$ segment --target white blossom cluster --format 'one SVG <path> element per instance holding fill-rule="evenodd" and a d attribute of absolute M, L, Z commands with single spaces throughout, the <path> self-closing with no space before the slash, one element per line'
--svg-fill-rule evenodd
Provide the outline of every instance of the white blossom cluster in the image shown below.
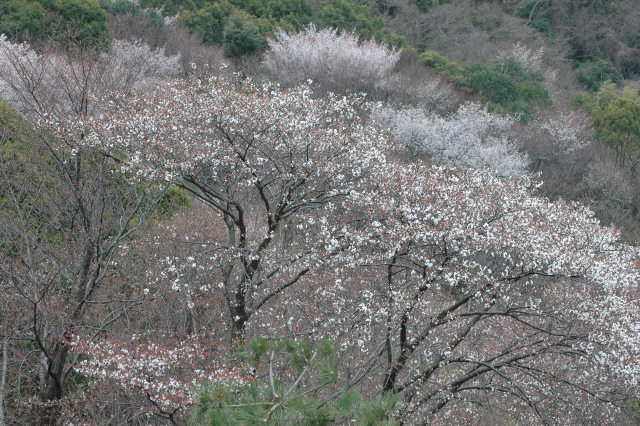
<path fill-rule="evenodd" d="M 340 81 L 345 87 L 356 88 L 372 88 L 381 84 L 388 78 L 400 57 L 400 53 L 372 40 L 360 40 L 355 33 L 340 32 L 330 28 L 318 30 L 311 24 L 303 31 L 291 34 L 281 30 L 277 31 L 274 39 L 269 40 L 269 49 L 264 55 L 263 66 L 279 81 L 287 85 L 297 84 L 309 80 Z"/>
<path fill-rule="evenodd" d="M 180 58 L 178 55 L 168 57 L 165 53 L 164 48 L 158 48 L 152 51 L 146 43 L 138 41 L 131 42 L 122 40 L 114 40 L 111 44 L 111 50 L 103 55 L 103 59 L 111 62 L 115 72 L 123 80 L 128 82 L 133 87 L 143 86 L 149 83 L 145 80 L 155 77 L 174 77 L 183 71 L 179 62 Z"/>
<path fill-rule="evenodd" d="M 209 78 L 177 80 L 153 92 L 143 92 L 119 99 L 104 114 L 74 122 L 55 123 L 66 139 L 123 155 L 125 171 L 144 180 L 168 179 L 191 190 L 212 211 L 211 220 L 219 220 L 210 242 L 194 236 L 203 256 L 165 255 L 158 279 L 169 289 L 198 288 L 196 274 L 210 274 L 208 282 L 223 294 L 233 334 L 247 325 L 266 333 L 324 335 L 335 341 L 354 374 L 371 374 L 367 385 L 403 391 L 407 405 L 401 414 L 407 423 L 462 424 L 491 414 L 482 407 L 496 404 L 513 418 L 525 422 L 530 414 L 569 425 L 575 418 L 596 413 L 612 425 L 623 410 L 605 399 L 623 389 L 637 389 L 640 375 L 640 310 L 637 301 L 639 249 L 619 243 L 616 229 L 602 227 L 587 208 L 577 204 L 550 201 L 534 194 L 538 183 L 523 172 L 527 162 L 510 137 L 513 121 L 468 103 L 450 117 L 427 116 L 419 110 L 398 111 L 380 108 L 372 114 L 376 121 L 386 123 L 397 140 L 453 165 L 429 166 L 418 159 L 408 163 L 397 160 L 399 147 L 361 119 L 362 98 L 335 97 L 314 99 L 307 85 L 285 90 L 220 73 Z M 175 353 L 152 347 L 158 357 L 143 373 L 151 377 L 167 372 Z M 108 362 L 114 378 L 126 369 L 121 355 L 102 351 L 92 369 Z M 186 359 L 203 357 L 184 348 Z M 183 274 L 194 274 L 194 279 L 187 284 Z M 164 387 L 181 389 L 170 381 Z M 134 380 L 123 374 L 122 383 Z"/>
<path fill-rule="evenodd" d="M 39 54 L 26 44 L 18 44 L 10 42 L 5 35 L 0 35 L 0 96 L 15 107 L 39 117 L 50 117 L 81 116 L 93 113 L 99 105 L 98 100 L 107 92 L 125 92 L 134 87 L 152 86 L 160 78 L 174 77 L 181 72 L 178 56 L 166 57 L 163 47 L 152 51 L 149 46 L 141 42 L 113 41 L 110 51 L 102 54 L 98 60 L 80 52 L 47 52 Z"/>
<path fill-rule="evenodd" d="M 533 125 L 543 132 L 547 132 L 546 136 L 563 154 L 568 154 L 584 148 L 589 145 L 590 127 L 589 119 L 583 112 L 573 111 L 561 111 L 554 115 L 542 117 Z"/>
<path fill-rule="evenodd" d="M 75 350 L 80 350 L 91 357 L 77 364 L 76 372 L 104 381 L 112 382 L 126 390 L 139 390 L 152 401 L 152 409 L 172 411 L 186 408 L 195 402 L 198 384 L 205 382 L 224 384 L 230 386 L 238 386 L 246 382 L 239 372 L 218 362 L 220 357 L 196 337 L 176 344 L 170 347 L 157 344 L 152 341 L 145 343 L 149 336 L 134 336 L 134 340 L 129 343 L 115 342 L 107 340 L 94 343 L 83 342 L 77 337 L 72 343 Z"/>
<path fill-rule="evenodd" d="M 509 51 L 503 52 L 498 56 L 498 59 L 502 59 L 512 57 L 519 61 L 524 67 L 538 70 L 543 72 L 545 76 L 545 80 L 544 84 L 547 89 L 551 91 L 553 84 L 557 78 L 557 70 L 553 70 L 549 68 L 545 67 L 542 59 L 544 55 L 545 51 L 543 47 L 537 48 L 532 48 L 518 42 L 516 42 Z"/>
<path fill-rule="evenodd" d="M 392 137 L 399 142 L 408 146 L 415 154 L 428 156 L 438 163 L 448 163 L 464 169 L 488 167 L 496 171 L 503 176 L 519 176 L 525 173 L 529 161 L 526 155 L 518 150 L 518 143 L 511 129 L 517 124 L 515 119 L 490 112 L 478 104 L 468 103 L 461 106 L 456 112 L 445 117 L 441 117 L 433 113 L 426 113 L 422 108 L 412 108 L 398 109 L 388 106 L 376 107 L 372 118 L 389 129 Z"/>

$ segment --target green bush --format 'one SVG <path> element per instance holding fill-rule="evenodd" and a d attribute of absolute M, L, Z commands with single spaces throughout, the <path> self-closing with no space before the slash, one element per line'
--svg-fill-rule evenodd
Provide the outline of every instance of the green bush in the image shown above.
<path fill-rule="evenodd" d="M 636 151 L 640 148 L 640 98 L 636 90 L 630 87 L 626 87 L 622 96 L 616 98 L 611 100 L 608 93 L 599 94 L 599 99 L 598 107 L 594 108 L 591 114 L 594 127 L 599 138 L 603 143 L 612 148 L 623 158 L 630 158 L 637 155 Z M 606 91 L 610 88 L 605 86 Z M 603 97 L 608 99 L 603 101 Z"/>
<path fill-rule="evenodd" d="M 101 8 L 96 0 L 53 0 L 45 2 L 45 7 L 49 7 L 54 16 L 48 24 L 48 28 L 55 40 L 65 45 L 69 44 L 80 45 L 84 47 L 91 47 L 100 50 L 106 49 L 109 45 L 108 38 L 108 33 L 107 16 L 105 10 Z"/>
<path fill-rule="evenodd" d="M 518 9 L 517 16 L 528 21 L 531 16 L 530 25 L 539 31 L 549 35 L 552 31 L 552 25 L 549 19 L 547 9 L 547 3 L 543 2 L 531 1 Z M 533 9 L 533 15 L 531 13 Z"/>
<path fill-rule="evenodd" d="M 154 25 L 159 26 L 164 24 L 163 18 L 153 9 L 142 9 L 139 5 L 128 0 L 117 0 L 113 1 L 109 0 L 99 0 L 99 3 L 102 8 L 108 12 L 115 15 L 122 15 L 145 16 L 149 18 L 149 22 Z"/>
<path fill-rule="evenodd" d="M 224 49 L 226 55 L 230 57 L 237 57 L 243 55 L 252 54 L 267 47 L 267 43 L 266 39 L 261 33 L 249 14 L 241 11 L 237 11 L 229 17 L 228 21 L 224 29 L 223 37 Z"/>
<path fill-rule="evenodd" d="M 575 94 L 575 95 L 572 101 L 571 106 L 576 109 L 580 109 L 584 111 L 589 114 L 593 111 L 595 103 L 587 92 L 579 92 Z"/>
<path fill-rule="evenodd" d="M 548 92 L 540 83 L 533 81 L 529 81 L 521 83 L 517 86 L 518 92 L 518 96 L 524 101 L 528 103 L 535 102 L 537 101 L 544 105 L 550 105 L 551 101 Z"/>
<path fill-rule="evenodd" d="M 530 81 L 541 83 L 545 81 L 544 74 L 537 68 L 524 67 L 521 62 L 513 57 L 507 57 L 499 60 L 495 60 L 488 63 L 487 66 L 493 70 L 503 73 L 513 80 L 516 84 Z"/>
<path fill-rule="evenodd" d="M 467 86 L 472 92 L 481 96 L 489 103 L 489 109 L 501 112 L 520 115 L 522 121 L 527 122 L 533 117 L 533 105 L 553 105 L 548 92 L 543 85 L 545 79 L 543 73 L 535 68 L 524 67 L 521 62 L 512 57 L 495 60 L 485 65 L 474 64 L 465 68 L 465 75 L 467 82 Z"/>
<path fill-rule="evenodd" d="M 512 57 L 492 61 L 485 65 L 481 64 L 473 64 L 465 68 L 435 51 L 426 51 L 418 57 L 419 62 L 429 68 L 438 75 L 443 76 L 451 82 L 480 96 L 487 102 L 490 110 L 506 113 L 517 114 L 525 122 L 531 119 L 533 114 L 533 106 L 537 104 L 547 106 L 552 104 L 549 94 L 544 86 L 545 76 L 539 69 L 523 66 L 521 62 Z"/>
<path fill-rule="evenodd" d="M 165 14 L 180 14 L 180 23 L 192 32 L 201 36 L 205 42 L 212 44 L 224 44 L 228 55 L 236 57 L 243 52 L 251 53 L 266 47 L 265 37 L 271 37 L 279 27 L 287 31 L 299 31 L 313 21 L 314 11 L 309 1 L 304 0 L 139 0 L 142 8 L 162 8 Z M 357 0 L 328 0 L 321 3 L 316 15 L 316 23 L 318 27 L 331 27 L 347 31 L 355 31 L 361 38 L 368 39 L 374 38 L 392 47 L 401 48 L 408 46 L 404 37 L 393 34 L 380 16 L 372 16 L 367 7 L 359 5 Z"/>
<path fill-rule="evenodd" d="M 451 82 L 461 85 L 467 85 L 464 68 L 456 62 L 450 60 L 436 51 L 430 50 L 431 51 L 426 51 L 419 55 L 417 60 L 435 73 L 444 77 Z"/>
<path fill-rule="evenodd" d="M 109 31 L 105 12 L 100 6 L 96 0 L 11 0 L 0 3 L 0 32 L 19 40 L 27 33 L 31 36 L 41 39 L 49 39 L 66 47 L 70 45 L 94 48 L 98 50 L 104 50 L 109 46 L 108 35 Z"/>
<path fill-rule="evenodd" d="M 182 11 L 179 19 L 182 24 L 192 32 L 201 36 L 205 43 L 216 44 L 222 44 L 223 40 L 223 34 L 225 25 L 229 17 L 233 12 L 234 8 L 229 2 L 224 0 L 206 6 L 203 8 L 192 12 L 187 10 Z"/>
<path fill-rule="evenodd" d="M 311 22 L 313 15 L 313 9 L 310 3 L 306 0 L 234 0 L 235 6 L 258 18 L 269 22 L 270 26 L 269 31 L 270 32 L 279 27 L 287 31 L 300 30 Z"/>
<path fill-rule="evenodd" d="M 469 86 L 473 92 L 481 95 L 486 98 L 488 102 L 506 106 L 517 100 L 517 87 L 513 80 L 507 75 L 488 66 L 479 64 L 474 64 L 465 68 L 465 74 Z"/>
<path fill-rule="evenodd" d="M 579 82 L 587 86 L 592 91 L 598 91 L 603 83 L 608 80 L 615 82 L 622 80 L 623 76 L 610 62 L 597 58 L 599 59 L 584 62 L 578 65 L 575 69 L 576 76 Z"/>

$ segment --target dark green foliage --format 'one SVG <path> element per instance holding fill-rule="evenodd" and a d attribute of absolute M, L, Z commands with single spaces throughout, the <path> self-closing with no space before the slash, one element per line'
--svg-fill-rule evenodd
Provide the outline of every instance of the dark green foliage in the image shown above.
<path fill-rule="evenodd" d="M 250 15 L 252 19 L 263 21 L 257 26 L 266 31 L 262 35 L 269 35 L 277 28 L 283 28 L 287 30 L 299 30 L 311 22 L 313 11 L 311 5 L 305 0 L 214 0 L 210 1 L 190 0 L 183 1 L 179 0 L 143 0 L 139 3 L 144 7 L 163 8 L 163 12 L 167 15 L 173 15 L 180 13 L 181 22 L 194 32 L 205 36 L 205 41 L 209 40 L 213 43 L 219 43 L 222 39 L 222 32 L 230 16 L 236 11 L 242 11 Z"/>
<path fill-rule="evenodd" d="M 632 414 L 634 423 L 638 425 L 640 425 L 640 400 L 633 400 L 627 403 L 630 411 Z"/>
<path fill-rule="evenodd" d="M 258 425 L 279 425 L 318 426 L 348 423 L 361 426 L 391 426 L 400 424 L 390 418 L 391 414 L 400 408 L 396 395 L 389 393 L 365 401 L 355 388 L 341 388 L 337 356 L 331 342 L 325 339 L 313 344 L 307 339 L 268 339 L 263 337 L 254 339 L 248 344 L 246 349 L 236 354 L 236 360 L 240 361 L 253 371 L 253 378 L 245 385 L 207 384 L 201 388 L 198 402 L 190 420 L 191 425 L 223 426 Z"/>
<path fill-rule="evenodd" d="M 589 94 L 585 92 L 579 92 L 575 94 L 575 95 L 572 101 L 571 106 L 576 109 L 580 109 L 584 111 L 589 114 L 592 112 L 594 106 L 594 102 Z"/>
<path fill-rule="evenodd" d="M 181 210 L 187 208 L 191 208 L 193 200 L 191 195 L 187 191 L 176 186 L 172 186 L 156 205 L 155 210 L 156 214 L 162 217 L 169 217 Z"/>
<path fill-rule="evenodd" d="M 436 6 L 444 4 L 456 3 L 458 1 L 456 0 L 413 0 L 413 3 L 417 6 L 420 11 L 425 12 L 426 12 L 433 7 Z"/>
<path fill-rule="evenodd" d="M 517 87 L 511 78 L 507 75 L 497 70 L 493 67 L 479 64 L 476 64 L 466 67 L 465 72 L 469 87 L 475 92 L 485 97 L 488 102 L 503 105 L 511 104 L 517 100 Z"/>
<path fill-rule="evenodd" d="M 533 82 L 542 83 L 545 79 L 544 75 L 539 69 L 524 67 L 520 61 L 512 57 L 508 57 L 500 60 L 493 61 L 489 63 L 489 67 L 495 70 L 503 73 L 513 80 L 517 84 L 525 82 Z"/>
<path fill-rule="evenodd" d="M 0 133 L 0 140 L 4 143 L 7 139 L 11 139 L 11 134 L 14 133 L 22 121 L 21 116 L 10 106 L 6 102 L 0 98 L 0 129 L 2 129 L 2 133 Z"/>
<path fill-rule="evenodd" d="M 623 161 L 627 159 L 632 161 L 637 155 L 637 151 L 640 147 L 640 98 L 636 90 L 629 87 L 625 88 L 623 95 L 614 99 L 610 97 L 611 85 L 604 85 L 602 91 L 596 99 L 597 103 L 591 112 L 593 124 L 599 138 L 603 143 L 613 149 Z"/>
<path fill-rule="evenodd" d="M 318 13 L 320 21 L 324 26 L 342 29 L 351 30 L 358 27 L 361 31 L 372 31 L 373 25 L 368 8 L 362 5 L 359 5 L 357 1 L 345 0 L 327 0 L 321 4 Z"/>
<path fill-rule="evenodd" d="M 531 1 L 518 9 L 517 16 L 526 20 L 533 27 L 546 34 L 550 34 L 552 31 L 552 25 L 547 12 L 548 2 Z"/>
<path fill-rule="evenodd" d="M 45 2 L 45 6 L 53 13 L 53 17 L 47 24 L 47 28 L 56 41 L 64 45 L 71 44 L 94 48 L 102 50 L 108 47 L 108 30 L 106 13 L 100 6 L 96 0 L 53 0 Z"/>
<path fill-rule="evenodd" d="M 615 12 L 615 3 L 620 0 L 587 0 L 586 2 L 590 11 L 597 13 L 601 13 L 608 14 Z"/>
<path fill-rule="evenodd" d="M 263 0 L 241 1 L 236 0 L 235 7 L 241 7 L 248 13 L 258 18 L 269 22 L 271 29 L 280 27 L 286 30 L 299 30 L 310 23 L 313 15 L 313 9 L 307 0 Z"/>
<path fill-rule="evenodd" d="M 113 1 L 109 0 L 99 0 L 102 8 L 108 12 L 115 15 L 123 15 L 144 16 L 148 17 L 150 23 L 157 26 L 160 26 L 164 24 L 163 18 L 153 9 L 142 9 L 139 5 L 128 0 L 117 0 Z"/>
<path fill-rule="evenodd" d="M 223 36 L 224 50 L 226 55 L 230 57 L 236 57 L 251 54 L 266 48 L 267 44 L 266 38 L 260 32 L 257 26 L 252 19 L 246 12 L 238 11 L 229 17 L 228 21 L 224 29 Z"/>
<path fill-rule="evenodd" d="M 144 9 L 155 9 L 162 10 L 162 13 L 166 16 L 173 16 L 177 14 L 182 10 L 188 10 L 193 11 L 205 7 L 209 2 L 201 0 L 140 0 L 139 3 L 140 7 Z"/>
<path fill-rule="evenodd" d="M 195 11 L 184 10 L 180 16 L 180 22 L 193 33 L 200 35 L 205 43 L 214 44 L 222 44 L 223 40 L 223 36 L 224 26 L 228 18 L 233 13 L 233 6 L 227 1 L 220 1 L 206 6 Z"/>
<path fill-rule="evenodd" d="M 109 46 L 108 36 L 109 32 L 105 13 L 96 0 L 11 0 L 0 5 L 0 31 L 20 39 L 26 32 L 34 37 L 47 39 L 65 47 L 71 45 L 100 50 L 105 50 Z"/>
<path fill-rule="evenodd" d="M 489 109 L 507 113 L 518 114 L 525 123 L 532 118 L 533 112 L 532 107 L 536 105 L 548 106 L 552 104 L 549 94 L 543 85 L 545 78 L 541 71 L 533 68 L 524 67 L 519 61 L 512 57 L 492 61 L 485 65 L 475 64 L 465 68 L 465 76 L 467 80 L 467 85 L 474 93 L 483 97 L 489 104 Z"/>
<path fill-rule="evenodd" d="M 35 1 L 21 0 L 10 0 L 0 4 L 0 33 L 9 34 L 20 40 L 24 38 L 26 31 L 29 36 L 37 37 L 44 31 L 45 25 L 45 11 L 41 4 Z"/>
<path fill-rule="evenodd" d="M 540 70 L 523 66 L 521 62 L 512 57 L 492 61 L 487 64 L 474 64 L 465 68 L 435 51 L 426 51 L 419 56 L 418 60 L 435 73 L 445 77 L 449 81 L 482 97 L 489 105 L 489 109 L 507 113 L 518 114 L 524 122 L 531 120 L 533 113 L 533 106 L 540 105 L 548 106 L 552 104 L 548 91 L 543 86 L 545 79 L 544 75 Z"/>
<path fill-rule="evenodd" d="M 592 91 L 598 91 L 600 88 L 603 82 L 609 80 L 615 82 L 622 80 L 623 76 L 610 62 L 600 59 L 590 60 L 577 65 L 575 69 L 576 76 L 578 80 Z"/>
<path fill-rule="evenodd" d="M 328 0 L 322 3 L 318 11 L 319 25 L 349 31 L 355 31 L 361 38 L 368 39 L 374 38 L 380 42 L 385 42 L 392 48 L 401 48 L 407 45 L 406 40 L 402 37 L 391 33 L 390 29 L 386 27 L 383 19 L 379 16 L 372 17 L 368 8 L 359 4 L 356 0 Z"/>
<path fill-rule="evenodd" d="M 207 44 L 225 44 L 225 51 L 228 56 L 235 57 L 260 51 L 266 47 L 266 37 L 271 37 L 278 28 L 288 31 L 297 31 L 312 23 L 314 16 L 314 11 L 310 3 L 306 0 L 140 0 L 141 7 L 162 9 L 164 14 L 171 15 L 180 14 L 180 23 L 192 32 L 201 36 Z M 320 5 L 315 22 L 318 27 L 333 27 L 341 30 L 354 31 L 365 39 L 374 38 L 381 42 L 385 42 L 392 47 L 401 48 L 407 45 L 405 38 L 392 33 L 380 16 L 372 16 L 368 7 L 359 5 L 357 0 L 327 0 Z"/>

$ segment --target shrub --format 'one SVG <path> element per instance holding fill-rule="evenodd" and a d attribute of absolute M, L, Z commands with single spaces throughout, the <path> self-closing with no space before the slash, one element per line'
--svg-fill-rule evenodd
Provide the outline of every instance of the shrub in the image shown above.
<path fill-rule="evenodd" d="M 68 44 L 85 46 L 95 48 L 99 50 L 107 50 L 109 45 L 108 36 L 109 30 L 107 24 L 107 18 L 106 13 L 100 6 L 96 0 L 58 0 L 51 3 L 51 9 L 55 16 L 50 23 L 47 24 L 51 33 L 58 42 L 64 45 Z"/>
<path fill-rule="evenodd" d="M 207 5 L 201 9 L 195 11 L 183 10 L 180 15 L 179 22 L 192 32 L 202 37 L 203 41 L 210 44 L 222 44 L 223 40 L 223 33 L 225 24 L 228 18 L 233 13 L 233 6 L 229 3 L 225 1 Z"/>
<path fill-rule="evenodd" d="M 622 80 L 623 76 L 610 62 L 600 59 L 589 61 L 587 61 L 577 66 L 575 69 L 576 76 L 579 82 L 585 85 L 592 91 L 598 91 L 603 83 L 608 80 L 615 82 Z"/>
<path fill-rule="evenodd" d="M 59 44 L 64 48 L 79 47 L 101 50 L 107 50 L 109 45 L 108 35 L 109 31 L 106 19 L 106 13 L 100 6 L 96 0 L 39 0 L 35 1 L 23 0 L 12 0 L 0 3 L 0 32 L 12 36 L 19 40 L 23 38 L 25 32 L 32 36 L 40 38 L 47 38 Z"/>
<path fill-rule="evenodd" d="M 418 59 L 422 64 L 429 68 L 435 73 L 444 77 L 451 82 L 462 85 L 466 84 L 466 79 L 464 73 L 464 68 L 456 62 L 450 60 L 436 51 L 430 50 L 422 53 Z"/>
<path fill-rule="evenodd" d="M 231 15 L 225 27 L 223 35 L 224 49 L 226 55 L 230 57 L 236 57 L 254 53 L 265 48 L 267 44 L 267 41 L 251 18 L 247 13 L 239 11 Z"/>
<path fill-rule="evenodd" d="M 507 57 L 492 61 L 486 65 L 474 64 L 465 69 L 465 75 L 468 82 L 468 86 L 473 92 L 482 96 L 488 101 L 491 110 L 520 115 L 521 121 L 528 122 L 533 116 L 532 106 L 538 104 L 546 106 L 553 105 L 548 92 L 543 85 L 545 78 L 543 73 L 537 68 L 524 66 L 521 62 L 513 57 Z"/>
<path fill-rule="evenodd" d="M 153 25 L 160 26 L 164 25 L 164 19 L 154 9 L 143 9 L 136 3 L 126 0 L 117 0 L 113 1 L 109 0 L 100 0 L 99 4 L 103 9 L 112 14 L 117 15 L 131 15 L 139 17 L 144 15 Z"/>
<path fill-rule="evenodd" d="M 514 103 L 517 99 L 517 87 L 511 78 L 505 74 L 495 70 L 487 66 L 478 64 L 474 64 L 466 68 L 465 73 L 470 88 L 475 92 L 485 97 L 488 102 L 505 106 Z"/>

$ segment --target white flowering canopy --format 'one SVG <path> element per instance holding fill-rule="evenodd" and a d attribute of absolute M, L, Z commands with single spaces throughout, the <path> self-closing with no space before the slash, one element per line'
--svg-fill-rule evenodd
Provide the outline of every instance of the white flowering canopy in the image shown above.
<path fill-rule="evenodd" d="M 500 177 L 521 174 L 527 162 L 497 130 L 510 127 L 511 121 L 470 104 L 448 118 L 423 117 L 419 142 L 467 170 L 446 166 L 429 167 L 419 161 L 407 164 L 393 158 L 398 147 L 360 118 L 363 99 L 330 97 L 314 100 L 307 86 L 284 90 L 222 74 L 203 79 L 177 80 L 158 90 L 117 98 L 105 114 L 76 122 L 54 123 L 60 136 L 71 142 L 111 152 L 123 159 L 124 169 L 132 179 L 167 179 L 189 190 L 220 215 L 228 240 L 207 242 L 221 252 L 214 260 L 220 272 L 211 278 L 225 292 L 233 332 L 240 334 L 248 322 L 272 332 L 295 329 L 302 333 L 323 334 L 340 341 L 346 362 L 351 359 L 354 375 L 372 387 L 405 392 L 407 405 L 401 415 L 409 423 L 451 424 L 452 413 L 459 425 L 488 413 L 483 407 L 500 406 L 511 418 L 526 421 L 531 410 L 544 421 L 555 418 L 565 423 L 581 416 L 596 414 L 614 423 L 624 410 L 625 395 L 638 388 L 640 373 L 640 313 L 638 303 L 638 248 L 619 244 L 616 229 L 602 227 L 587 208 L 563 202 L 551 202 L 535 195 L 536 184 L 529 177 Z M 292 306 L 299 307 L 300 315 L 283 315 Z M 499 172 L 473 167 L 492 164 Z M 294 284 L 307 291 L 288 291 Z M 309 317 L 327 320 L 309 323 Z"/>
<path fill-rule="evenodd" d="M 445 117 L 432 113 L 427 113 L 421 108 L 409 108 L 399 109 L 389 106 L 381 106 L 375 109 L 373 118 L 390 129 L 391 134 L 394 139 L 406 145 L 416 154 L 430 156 L 435 162 L 452 164 L 460 168 L 467 169 L 489 167 L 502 176 L 520 176 L 526 173 L 529 161 L 527 155 L 518 150 L 518 142 L 513 129 L 517 122 L 514 118 L 487 111 L 486 107 L 471 102 L 463 105 L 454 113 Z"/>
<path fill-rule="evenodd" d="M 277 31 L 274 39 L 269 39 L 269 50 L 264 54 L 263 67 L 283 83 L 288 85 L 300 83 L 309 80 L 324 80 L 335 83 L 339 81 L 347 88 L 372 88 L 385 82 L 388 78 L 400 57 L 400 53 L 374 40 L 360 40 L 358 35 L 353 32 L 340 32 L 336 29 L 326 28 L 318 31 L 311 23 L 305 30 L 297 33 L 288 33 L 282 30 Z"/>

